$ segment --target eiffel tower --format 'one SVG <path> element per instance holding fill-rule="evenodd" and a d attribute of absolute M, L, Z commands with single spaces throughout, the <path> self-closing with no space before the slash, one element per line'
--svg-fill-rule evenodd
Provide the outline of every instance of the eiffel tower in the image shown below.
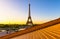
<path fill-rule="evenodd" d="M 28 17 L 26 25 L 28 25 L 32 26 L 33 24 L 31 16 L 30 7 L 30 0 L 29 2 L 29 10 Z"/>

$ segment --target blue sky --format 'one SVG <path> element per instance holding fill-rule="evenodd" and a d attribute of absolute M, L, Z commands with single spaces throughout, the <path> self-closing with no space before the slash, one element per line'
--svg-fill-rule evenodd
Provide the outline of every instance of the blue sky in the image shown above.
<path fill-rule="evenodd" d="M 0 0 L 0 23 L 10 23 L 8 22 L 15 24 L 13 23 L 22 24 L 26 23 L 28 16 L 28 0 Z M 31 8 L 31 16 L 34 23 L 40 23 L 49 21 L 60 17 L 60 0 L 30 0 Z"/>

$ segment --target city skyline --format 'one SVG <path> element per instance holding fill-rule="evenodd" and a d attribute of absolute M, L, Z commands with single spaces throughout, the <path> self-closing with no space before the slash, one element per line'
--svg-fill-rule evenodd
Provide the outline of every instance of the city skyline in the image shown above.
<path fill-rule="evenodd" d="M 26 23 L 28 16 L 28 0 L 0 0 L 0 24 L 10 24 L 8 23 L 13 24 L 26 24 Z M 30 0 L 31 8 L 31 15 L 33 23 L 38 23 L 36 24 L 40 23 L 38 24 L 42 23 L 55 19 L 60 17 L 60 10 L 59 12 L 60 8 L 60 1 L 58 0 Z"/>

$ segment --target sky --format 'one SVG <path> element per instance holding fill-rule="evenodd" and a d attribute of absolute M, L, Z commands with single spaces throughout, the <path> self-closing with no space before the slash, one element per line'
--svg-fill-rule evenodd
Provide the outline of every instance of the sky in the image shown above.
<path fill-rule="evenodd" d="M 26 24 L 28 17 L 28 0 L 0 0 L 0 24 Z M 60 18 L 60 0 L 30 0 L 31 8 L 31 17 L 34 24 L 38 24 L 50 21 L 55 19 Z"/>

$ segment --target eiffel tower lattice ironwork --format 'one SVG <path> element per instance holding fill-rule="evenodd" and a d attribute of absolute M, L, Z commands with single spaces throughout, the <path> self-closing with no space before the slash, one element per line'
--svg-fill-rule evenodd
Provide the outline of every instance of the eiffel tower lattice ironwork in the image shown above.
<path fill-rule="evenodd" d="M 33 24 L 30 11 L 30 2 L 29 5 L 29 10 L 28 19 L 26 25 L 31 25 L 32 27 Z"/>

